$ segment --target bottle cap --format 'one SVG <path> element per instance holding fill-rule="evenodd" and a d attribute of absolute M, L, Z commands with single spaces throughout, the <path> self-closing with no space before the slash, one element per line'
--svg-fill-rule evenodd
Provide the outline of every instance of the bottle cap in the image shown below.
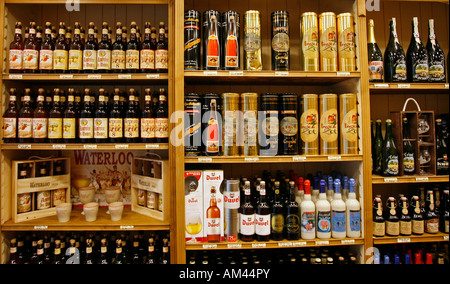
<path fill-rule="evenodd" d="M 349 181 L 349 192 L 351 193 L 355 193 L 356 182 L 355 179 L 351 178 Z"/>
<path fill-rule="evenodd" d="M 336 179 L 334 182 L 335 189 L 335 193 L 338 194 L 342 193 L 341 192 L 341 183 L 340 179 Z"/>
<path fill-rule="evenodd" d="M 326 183 L 326 182 L 323 178 L 320 182 L 320 193 L 325 193 Z"/>
<path fill-rule="evenodd" d="M 303 177 L 299 177 L 298 179 L 299 187 L 299 191 L 304 191 L 304 179 Z"/>
<path fill-rule="evenodd" d="M 310 179 L 309 181 L 308 179 L 304 181 L 304 185 L 305 195 L 310 195 L 311 193 L 310 186 L 311 184 Z"/>

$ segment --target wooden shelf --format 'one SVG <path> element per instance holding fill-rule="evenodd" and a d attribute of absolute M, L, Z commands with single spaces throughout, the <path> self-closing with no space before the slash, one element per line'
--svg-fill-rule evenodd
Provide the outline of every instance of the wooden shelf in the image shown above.
<path fill-rule="evenodd" d="M 125 207 L 124 210 L 122 220 L 117 222 L 111 221 L 110 216 L 106 214 L 107 208 L 100 208 L 96 222 L 86 222 L 85 217 L 81 215 L 82 209 L 80 208 L 73 208 L 70 221 L 66 223 L 59 223 L 57 217 L 58 216 L 53 216 L 19 223 L 15 223 L 11 220 L 2 225 L 2 231 L 40 231 L 44 230 L 49 231 L 111 231 L 142 230 L 169 230 L 170 226 L 169 222 L 160 221 L 137 213 L 131 212 L 131 207 Z"/>
<path fill-rule="evenodd" d="M 128 0 L 124 1 L 110 0 L 78 0 L 80 4 L 151 4 L 158 5 L 156 4 L 166 5 L 168 4 L 168 0 Z M 5 0 L 6 5 L 7 4 L 66 4 L 68 0 Z"/>
<path fill-rule="evenodd" d="M 403 84 L 393 83 L 374 83 L 376 84 L 370 83 L 370 93 L 375 95 L 378 94 L 448 94 L 449 88 L 449 83 L 407 83 Z"/>
<path fill-rule="evenodd" d="M 372 175 L 372 183 L 375 184 L 398 184 L 421 183 L 442 183 L 449 182 L 449 176 L 436 176 L 432 175 L 430 176 L 414 175 L 410 176 L 390 177 L 384 177 L 376 175 Z"/>
<path fill-rule="evenodd" d="M 328 85 L 344 81 L 351 79 L 360 78 L 360 72 L 315 72 L 293 71 L 286 72 L 264 71 L 185 71 L 184 76 L 186 83 L 203 83 L 207 84 L 216 83 L 214 84 L 223 83 L 243 84 L 254 83 L 266 83 L 271 85 L 284 84 L 301 84 L 308 85 L 323 84 Z"/>
<path fill-rule="evenodd" d="M 3 81 L 19 81 L 34 82 L 36 81 L 40 82 L 44 81 L 46 82 L 50 81 L 79 82 L 95 82 L 99 80 L 103 82 L 114 82 L 118 81 L 129 82 L 143 81 L 154 82 L 167 82 L 169 77 L 168 74 L 156 74 L 152 73 L 148 74 L 139 73 L 127 74 L 126 73 L 120 74 L 115 74 L 109 73 L 107 74 L 3 74 L 2 77 Z"/>
<path fill-rule="evenodd" d="M 1 149 L 4 150 L 169 150 L 169 144 L 106 144 L 52 144 L 48 143 L 22 144 L 18 144 L 15 143 L 11 144 L 1 144 Z"/>
<path fill-rule="evenodd" d="M 425 233 L 424 235 L 418 236 L 413 235 L 409 236 L 389 237 L 388 236 L 384 237 L 374 237 L 374 244 L 377 245 L 391 244 L 404 243 L 411 243 L 434 242 L 438 242 L 449 241 L 449 234 L 445 234 L 445 233 L 440 232 L 437 234 L 429 234 Z"/>
<path fill-rule="evenodd" d="M 236 249 L 261 249 L 296 248 L 313 247 L 322 246 L 320 247 L 329 246 L 335 246 L 358 245 L 364 245 L 364 238 L 346 238 L 344 239 L 325 239 L 303 240 L 303 239 L 292 241 L 286 241 L 288 240 L 280 241 L 258 242 L 257 241 L 251 242 L 246 242 L 226 243 L 228 242 L 220 243 L 186 243 L 186 250 L 213 250 Z"/>
<path fill-rule="evenodd" d="M 363 155 L 338 155 L 334 156 L 287 156 L 265 157 L 185 157 L 185 164 L 209 163 L 218 164 L 230 164 L 253 163 L 282 163 L 305 162 L 339 162 L 343 161 L 348 162 L 354 161 L 358 162 L 363 161 Z"/>

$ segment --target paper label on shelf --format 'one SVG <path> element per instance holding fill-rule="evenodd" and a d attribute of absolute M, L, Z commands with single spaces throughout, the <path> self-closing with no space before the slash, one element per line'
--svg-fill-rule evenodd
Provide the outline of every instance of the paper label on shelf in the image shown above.
<path fill-rule="evenodd" d="M 211 158 L 198 158 L 198 162 L 211 162 L 214 160 Z"/>
<path fill-rule="evenodd" d="M 159 149 L 160 147 L 160 145 L 158 144 L 146 144 L 146 149 Z"/>
<path fill-rule="evenodd" d="M 102 75 L 88 75 L 88 77 L 86 78 L 91 79 L 102 79 Z"/>
<path fill-rule="evenodd" d="M 347 244 L 354 244 L 355 242 L 355 240 L 354 239 L 351 239 L 347 240 L 341 240 L 341 244 L 344 244 L 342 245 Z"/>
<path fill-rule="evenodd" d="M 411 85 L 409 84 L 398 84 L 398 88 L 401 89 L 407 89 L 411 88 Z"/>
<path fill-rule="evenodd" d="M 384 182 L 387 183 L 397 183 L 398 181 L 398 179 L 396 178 L 384 178 Z"/>
<path fill-rule="evenodd" d="M 275 76 L 278 77 L 287 77 L 291 74 L 289 72 L 285 71 L 277 71 L 276 73 L 275 71 Z"/>
<path fill-rule="evenodd" d="M 53 149 L 65 149 L 67 148 L 66 144 L 53 144 Z"/>
<path fill-rule="evenodd" d="M 9 77 L 9 79 L 21 79 L 23 78 L 22 74 L 10 74 Z"/>
<path fill-rule="evenodd" d="M 48 226 L 34 226 L 34 230 L 48 230 Z"/>
<path fill-rule="evenodd" d="M 203 75 L 206 76 L 217 76 L 218 74 L 218 72 L 216 71 L 204 71 Z"/>
<path fill-rule="evenodd" d="M 329 245 L 329 241 L 316 241 L 315 244 L 317 246 L 325 245 Z"/>
<path fill-rule="evenodd" d="M 292 244 L 294 245 L 292 246 L 299 247 L 307 246 L 307 242 L 293 242 Z"/>
<path fill-rule="evenodd" d="M 294 162 L 302 161 L 306 161 L 307 159 L 307 157 L 301 156 L 294 156 L 293 159 Z"/>
<path fill-rule="evenodd" d="M 445 85 L 446 90 L 447 89 L 449 89 L 449 84 L 447 82 Z"/>
<path fill-rule="evenodd" d="M 244 76 L 244 72 L 242 71 L 230 71 L 229 74 L 229 76 Z"/>
<path fill-rule="evenodd" d="M 278 247 L 292 247 L 293 245 L 293 243 L 291 242 L 280 242 L 279 244 L 278 242 Z"/>
<path fill-rule="evenodd" d="M 374 84 L 374 87 L 377 88 L 389 88 L 389 84 Z"/>
<path fill-rule="evenodd" d="M 217 244 L 206 244 L 202 246 L 204 250 L 205 249 L 215 249 L 217 248 Z"/>
<path fill-rule="evenodd" d="M 427 177 L 416 177 L 416 182 L 428 182 L 429 180 L 429 178 Z"/>
<path fill-rule="evenodd" d="M 19 146 L 18 144 L 18 149 L 31 149 L 32 148 L 31 145 L 27 144 L 20 144 Z"/>
<path fill-rule="evenodd" d="M 328 156 L 328 160 L 331 161 L 339 161 L 343 158 L 340 156 Z"/>
<path fill-rule="evenodd" d="M 129 147 L 129 145 L 127 144 L 121 144 L 123 145 L 118 144 L 120 145 L 115 145 L 115 148 L 118 149 L 128 149 Z"/>
<path fill-rule="evenodd" d="M 230 249 L 240 249 L 242 248 L 242 244 L 227 244 L 227 248 Z"/>
<path fill-rule="evenodd" d="M 73 75 L 71 74 L 67 75 L 60 75 L 60 79 L 73 79 Z"/>
<path fill-rule="evenodd" d="M 133 225 L 129 225 L 127 226 L 120 226 L 120 229 L 123 230 L 134 230 L 134 226 Z"/>
<path fill-rule="evenodd" d="M 158 74 L 147 74 L 146 77 L 148 79 L 159 79 L 160 77 L 160 75 Z"/>
<path fill-rule="evenodd" d="M 449 240 L 449 236 L 447 235 L 448 236 L 443 236 L 443 238 L 446 242 L 447 241 Z"/>
<path fill-rule="evenodd" d="M 349 72 L 337 72 L 337 76 L 340 77 L 348 77 L 352 74 Z"/>
<path fill-rule="evenodd" d="M 119 74 L 118 77 L 118 79 L 131 79 L 132 77 L 132 75 L 130 74 Z"/>
<path fill-rule="evenodd" d="M 99 147 L 96 145 L 88 145 L 87 144 L 83 145 L 83 148 L 86 149 L 96 149 Z"/>
<path fill-rule="evenodd" d="M 411 241 L 411 239 L 409 238 L 398 238 L 397 241 L 397 243 L 410 243 Z"/>
<path fill-rule="evenodd" d="M 259 158 L 255 157 L 257 158 L 245 158 L 245 162 L 258 162 L 259 160 Z"/>
<path fill-rule="evenodd" d="M 264 248 L 266 247 L 266 243 L 252 243 L 252 248 Z"/>

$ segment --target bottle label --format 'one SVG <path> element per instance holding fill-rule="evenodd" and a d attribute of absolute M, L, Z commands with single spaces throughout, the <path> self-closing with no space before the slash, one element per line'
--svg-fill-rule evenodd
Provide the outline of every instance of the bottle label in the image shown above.
<path fill-rule="evenodd" d="M 238 191 L 236 192 L 225 192 L 223 193 L 224 203 L 224 208 L 227 209 L 239 209 L 240 207 L 240 192 Z"/>
<path fill-rule="evenodd" d="M 23 67 L 24 69 L 37 70 L 38 68 L 39 51 L 32 49 L 25 49 L 23 52 Z"/>
<path fill-rule="evenodd" d="M 272 233 L 281 234 L 283 233 L 284 227 L 285 225 L 284 218 L 283 214 L 272 214 L 271 221 L 271 223 Z"/>
<path fill-rule="evenodd" d="M 110 118 L 109 121 L 109 137 L 112 138 L 123 138 L 123 119 L 121 118 Z"/>
<path fill-rule="evenodd" d="M 111 69 L 116 70 L 126 69 L 125 68 L 125 64 L 126 56 L 125 51 L 121 50 L 113 50 L 111 54 Z"/>
<path fill-rule="evenodd" d="M 49 118 L 48 123 L 48 138 L 51 139 L 61 139 L 62 137 L 62 118 Z"/>
<path fill-rule="evenodd" d="M 404 172 L 409 173 L 414 173 L 415 171 L 415 166 L 414 153 L 404 153 L 403 163 L 404 165 Z"/>
<path fill-rule="evenodd" d="M 259 51 L 261 48 L 261 38 L 259 34 L 260 30 L 258 27 L 250 27 L 252 28 L 247 28 L 245 29 L 244 48 L 245 51 L 250 53 Z"/>
<path fill-rule="evenodd" d="M 411 235 L 412 233 L 412 223 L 409 221 L 400 221 L 400 234 L 405 235 Z"/>
<path fill-rule="evenodd" d="M 278 137 L 279 133 L 279 121 L 278 116 L 267 116 L 262 123 L 262 131 L 264 134 L 265 135 L 269 137 Z M 270 113 L 266 112 L 266 115 L 270 115 Z M 278 112 L 275 112 L 275 114 L 278 114 Z"/>
<path fill-rule="evenodd" d="M 40 210 L 46 209 L 50 208 L 51 204 L 51 195 L 49 191 L 47 191 L 43 192 L 37 193 L 36 200 L 37 209 Z"/>
<path fill-rule="evenodd" d="M 256 214 L 255 219 L 255 231 L 258 236 L 269 236 L 271 232 L 271 218 L 270 214 L 268 215 L 262 215 Z"/>
<path fill-rule="evenodd" d="M 414 72 L 413 76 L 413 80 L 420 81 L 428 81 L 429 75 L 429 69 L 428 62 L 427 60 L 423 60 L 421 61 L 417 61 L 414 65 L 414 69 L 413 67 Z"/>
<path fill-rule="evenodd" d="M 141 138 L 143 138 L 150 139 L 155 138 L 155 119 L 153 118 L 142 118 L 141 121 Z"/>
<path fill-rule="evenodd" d="M 360 211 L 350 210 L 349 212 L 350 216 L 349 217 L 350 227 L 350 231 L 353 232 L 360 232 L 361 230 L 361 213 Z"/>
<path fill-rule="evenodd" d="M 302 233 L 310 234 L 315 232 L 315 212 L 304 212 L 302 213 L 301 222 L 301 229 Z"/>
<path fill-rule="evenodd" d="M 127 138 L 138 138 L 139 136 L 139 119 L 137 118 L 128 118 L 124 119 L 124 132 L 125 130 L 124 136 Z"/>
<path fill-rule="evenodd" d="M 303 34 L 302 46 L 303 56 L 306 60 L 306 58 L 313 59 L 318 59 L 319 57 L 319 39 L 318 34 L 319 34 L 317 26 L 309 29 Z"/>
<path fill-rule="evenodd" d="M 31 211 L 31 203 L 32 205 L 31 197 L 31 193 L 26 193 L 24 194 L 19 194 L 18 197 L 18 204 L 17 213 L 25 213 Z"/>
<path fill-rule="evenodd" d="M 393 74 L 394 81 L 406 81 L 407 79 L 407 69 L 405 60 L 402 58 L 396 61 L 394 65 L 394 76 Z"/>
<path fill-rule="evenodd" d="M 337 141 L 338 137 L 338 133 L 337 110 L 335 109 L 331 109 L 324 113 L 321 118 L 320 123 L 320 138 L 327 142 L 333 142 Z"/>
<path fill-rule="evenodd" d="M 168 69 L 168 51 L 166 50 L 156 50 L 155 53 L 155 68 L 158 69 Z"/>
<path fill-rule="evenodd" d="M 235 115 L 236 115 L 235 111 L 225 111 L 223 123 L 224 137 L 224 146 L 226 147 L 235 145 L 237 119 Z"/>
<path fill-rule="evenodd" d="M 53 66 L 54 70 L 67 70 L 68 58 L 68 51 L 64 50 L 55 50 L 54 53 L 54 57 L 53 55 L 54 62 Z"/>
<path fill-rule="evenodd" d="M 140 59 L 141 69 L 147 69 L 154 70 L 155 68 L 155 52 L 154 50 L 146 49 L 142 49 L 140 53 Z"/>
<path fill-rule="evenodd" d="M 21 138 L 31 138 L 32 136 L 32 122 L 33 124 L 32 118 L 19 118 L 18 121 L 18 137 Z"/>
<path fill-rule="evenodd" d="M 84 50 L 83 53 L 83 69 L 86 70 L 96 70 L 97 66 L 97 51 L 95 50 Z"/>
<path fill-rule="evenodd" d="M 63 121 L 63 138 L 66 139 L 75 139 L 76 137 L 76 119 L 74 118 L 64 118 Z"/>
<path fill-rule="evenodd" d="M 386 221 L 386 234 L 392 236 L 398 236 L 400 232 L 400 226 L 399 222 L 394 222 Z"/>
<path fill-rule="evenodd" d="M 108 137 L 108 118 L 95 118 L 94 121 L 94 138 L 99 139 L 107 139 Z"/>
<path fill-rule="evenodd" d="M 240 233 L 245 236 L 253 236 L 255 233 L 255 214 L 249 215 L 240 214 Z"/>
<path fill-rule="evenodd" d="M 424 221 L 422 220 L 414 220 L 413 218 L 412 223 L 412 232 L 415 234 L 420 235 L 424 234 Z"/>
<path fill-rule="evenodd" d="M 338 58 L 337 57 L 337 52 L 336 31 L 336 27 L 330 27 L 323 32 L 320 38 L 320 53 L 323 58 L 332 59 Z"/>
<path fill-rule="evenodd" d="M 291 137 L 296 136 L 297 136 L 298 130 L 298 121 L 296 118 L 296 117 L 289 116 L 283 118 L 280 123 L 280 132 L 285 136 Z M 294 110 L 294 115 L 296 115 L 295 111 Z M 282 114 L 284 114 L 283 111 Z"/>
<path fill-rule="evenodd" d="M 434 61 L 436 62 L 431 62 L 429 68 L 429 73 L 430 81 L 433 82 L 438 82 L 445 81 L 445 60 L 444 62 Z"/>
<path fill-rule="evenodd" d="M 257 115 L 256 111 L 246 111 L 244 114 L 244 144 L 248 146 L 257 146 L 257 136 L 258 130 Z"/>
<path fill-rule="evenodd" d="M 207 221 L 207 236 L 214 236 L 220 235 L 220 218 L 207 218 L 206 223 Z"/>
<path fill-rule="evenodd" d="M 352 30 L 352 28 L 348 28 L 339 34 L 339 56 L 340 58 L 349 59 L 354 59 L 355 57 L 355 35 Z"/>
<path fill-rule="evenodd" d="M 437 158 L 437 169 L 439 172 L 444 171 L 448 171 L 449 167 L 449 163 L 447 154 L 445 152 L 442 156 Z"/>
<path fill-rule="evenodd" d="M 79 121 L 79 138 L 84 139 L 92 139 L 94 136 L 93 122 L 93 118 L 80 118 Z"/>
<path fill-rule="evenodd" d="M 318 119 L 319 115 L 317 110 L 313 109 L 309 109 L 304 112 L 301 117 L 300 121 L 301 133 L 301 137 L 302 141 L 306 143 L 310 143 L 315 141 L 318 139 L 319 131 L 319 124 Z"/>
<path fill-rule="evenodd" d="M 340 233 L 346 232 L 346 212 L 344 211 L 334 211 L 333 209 L 332 214 L 332 228 L 333 232 L 342 232 Z"/>
<path fill-rule="evenodd" d="M 384 69 L 384 62 L 382 61 L 370 61 L 369 64 L 369 77 L 370 81 L 381 80 L 383 79 Z"/>
<path fill-rule="evenodd" d="M 9 68 L 15 70 L 22 70 L 23 68 L 23 51 L 21 50 L 13 49 L 9 51 Z"/>
<path fill-rule="evenodd" d="M 38 139 L 42 139 L 47 138 L 48 120 L 47 118 L 34 118 L 33 121 L 33 138 Z"/>
<path fill-rule="evenodd" d="M 385 236 L 386 227 L 385 226 L 385 222 L 381 223 L 375 222 L 373 224 L 373 235 L 379 237 Z"/>
<path fill-rule="evenodd" d="M 345 139 L 349 141 L 350 142 L 357 142 L 358 138 L 358 121 L 357 110 L 355 109 L 351 109 L 345 116 L 342 122 L 342 133 Z"/>
<path fill-rule="evenodd" d="M 139 69 L 139 62 L 140 64 L 139 55 L 140 55 L 139 50 L 127 50 L 126 53 L 126 69 Z"/>
<path fill-rule="evenodd" d="M 225 59 L 225 67 L 228 68 L 238 68 L 239 66 L 239 60 L 238 56 L 226 56 Z"/>
<path fill-rule="evenodd" d="M 168 138 L 169 136 L 169 125 L 168 118 L 159 118 L 155 119 L 155 137 L 158 138 Z"/>
<path fill-rule="evenodd" d="M 12 138 L 16 138 L 17 128 L 17 119 L 15 118 L 4 118 L 3 121 L 3 126 L 4 130 L 3 137 L 11 139 Z"/>
<path fill-rule="evenodd" d="M 110 70 L 111 68 L 111 51 L 109 50 L 98 50 L 97 55 L 97 69 L 100 70 Z"/>
<path fill-rule="evenodd" d="M 53 51 L 51 50 L 42 50 L 42 48 L 39 52 L 39 69 L 42 70 L 53 70 Z"/>
<path fill-rule="evenodd" d="M 433 218 L 435 219 L 426 220 L 425 223 L 425 232 L 428 233 L 438 233 L 439 231 L 439 219 L 437 218 Z"/>
<path fill-rule="evenodd" d="M 218 122 L 215 118 L 211 118 L 208 124 L 207 131 L 206 152 L 210 154 L 218 153 L 219 151 L 219 131 Z"/>
<path fill-rule="evenodd" d="M 398 175 L 399 171 L 399 165 L 398 156 L 393 155 L 389 155 L 389 156 L 387 159 L 387 170 L 386 170 L 388 174 L 393 175 Z"/>
<path fill-rule="evenodd" d="M 83 52 L 80 50 L 70 50 L 69 53 L 69 70 L 82 70 L 83 63 Z"/>
<path fill-rule="evenodd" d="M 321 233 L 330 233 L 331 231 L 331 212 L 329 211 L 319 211 L 317 217 L 317 231 Z"/>

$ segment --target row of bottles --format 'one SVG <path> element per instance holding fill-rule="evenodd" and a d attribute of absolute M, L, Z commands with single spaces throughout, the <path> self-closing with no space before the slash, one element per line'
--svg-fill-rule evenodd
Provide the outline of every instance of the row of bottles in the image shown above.
<path fill-rule="evenodd" d="M 449 234 L 449 189 L 448 184 L 443 188 L 436 186 L 427 188 L 420 187 L 417 194 L 409 198 L 403 194 L 399 195 L 398 199 L 392 196 L 388 198 L 384 206 L 381 196 L 376 196 L 374 201 L 373 216 L 374 236 L 377 237 L 389 236 L 394 237 L 398 236 L 423 235 L 424 233 L 435 234 L 440 231 Z"/>
<path fill-rule="evenodd" d="M 9 105 L 3 116 L 4 126 L 3 139 L 5 143 L 122 143 L 168 143 L 168 130 L 169 132 L 167 95 L 164 88 L 159 89 L 159 92 L 152 93 L 150 88 L 146 88 L 144 96 L 145 100 L 143 111 L 139 101 L 139 93 L 134 89 L 130 89 L 127 94 L 117 88 L 111 93 L 102 88 L 97 92 L 86 88 L 83 93 L 70 88 L 67 92 L 57 88 L 51 93 L 47 92 L 41 88 L 35 94 L 29 89 L 25 89 L 21 99 L 20 106 L 17 106 L 17 91 L 13 87 L 10 91 Z"/>
<path fill-rule="evenodd" d="M 369 60 L 369 74 L 370 82 L 385 82 L 400 83 L 404 82 L 417 83 L 446 83 L 446 62 L 445 55 L 437 40 L 435 30 L 435 23 L 434 19 L 430 19 L 428 24 L 429 32 L 428 41 L 426 46 L 422 43 L 419 31 L 419 19 L 414 17 L 412 23 L 412 32 L 411 41 L 406 54 L 400 43 L 399 36 L 397 30 L 397 21 L 395 17 L 390 20 L 390 36 L 383 60 L 383 55 L 375 39 L 374 20 L 369 20 L 368 50 Z"/>
<path fill-rule="evenodd" d="M 432 244 L 428 243 L 427 244 L 419 243 L 418 244 L 386 245 L 376 247 L 373 259 L 375 264 L 449 264 L 448 243 L 436 243 Z"/>
<path fill-rule="evenodd" d="M 114 42 L 112 39 L 112 30 L 106 21 L 102 23 L 102 34 L 101 39 L 97 38 L 97 28 L 93 22 L 89 22 L 87 38 L 84 34 L 84 30 L 79 22 L 75 22 L 72 40 L 72 29 L 63 22 L 59 22 L 58 35 L 56 35 L 56 29 L 50 22 L 46 22 L 44 38 L 42 38 L 42 29 L 34 22 L 30 22 L 25 34 L 25 39 L 22 39 L 22 22 L 17 22 L 15 26 L 15 36 L 10 45 L 9 56 L 9 73 L 16 73 L 153 73 L 168 73 L 168 44 L 167 31 L 163 21 L 159 26 L 159 38 L 156 37 L 156 27 L 151 27 L 151 22 L 145 22 L 145 33 L 141 39 L 140 29 L 135 22 L 131 22 L 129 40 L 127 36 L 127 28 L 120 22 L 116 22 L 116 37 Z"/>
<path fill-rule="evenodd" d="M 144 232 L 132 233 L 99 232 L 95 233 L 48 233 L 44 234 L 34 233 L 20 233 L 14 238 L 10 240 L 10 250 L 8 264 L 170 264 L 170 244 L 169 233 L 165 231 L 152 231 L 147 233 Z"/>
<path fill-rule="evenodd" d="M 239 13 L 235 11 L 229 11 L 224 13 L 214 10 L 208 10 L 203 13 L 203 37 L 201 33 L 202 24 L 201 13 L 195 10 L 187 10 L 184 15 L 185 53 L 185 70 L 235 70 L 262 71 L 264 66 L 262 58 L 263 42 L 262 44 L 263 25 L 260 12 L 255 10 L 246 11 L 243 18 L 244 34 L 242 41 L 240 34 L 241 19 Z M 319 15 L 313 12 L 302 13 L 300 21 L 301 29 L 301 53 L 302 70 L 314 72 L 320 71 L 337 72 L 335 71 L 349 72 L 356 71 L 356 43 L 353 13 L 344 13 L 337 15 L 332 12 L 326 12 Z M 291 63 L 290 52 L 292 48 L 290 34 L 289 11 L 275 11 L 270 15 L 271 31 L 271 68 L 275 71 L 291 71 Z M 241 43 L 244 51 L 243 56 L 240 55 Z M 203 56 L 200 55 L 203 48 Z"/>
<path fill-rule="evenodd" d="M 235 264 L 240 265 L 264 265 L 268 266 L 272 265 L 293 264 L 349 264 L 358 264 L 359 260 L 356 254 L 346 248 L 329 247 L 331 248 L 307 248 L 291 250 L 265 250 L 261 251 L 255 250 L 241 251 L 188 251 L 187 258 L 187 264 L 192 265 L 231 265 Z"/>

